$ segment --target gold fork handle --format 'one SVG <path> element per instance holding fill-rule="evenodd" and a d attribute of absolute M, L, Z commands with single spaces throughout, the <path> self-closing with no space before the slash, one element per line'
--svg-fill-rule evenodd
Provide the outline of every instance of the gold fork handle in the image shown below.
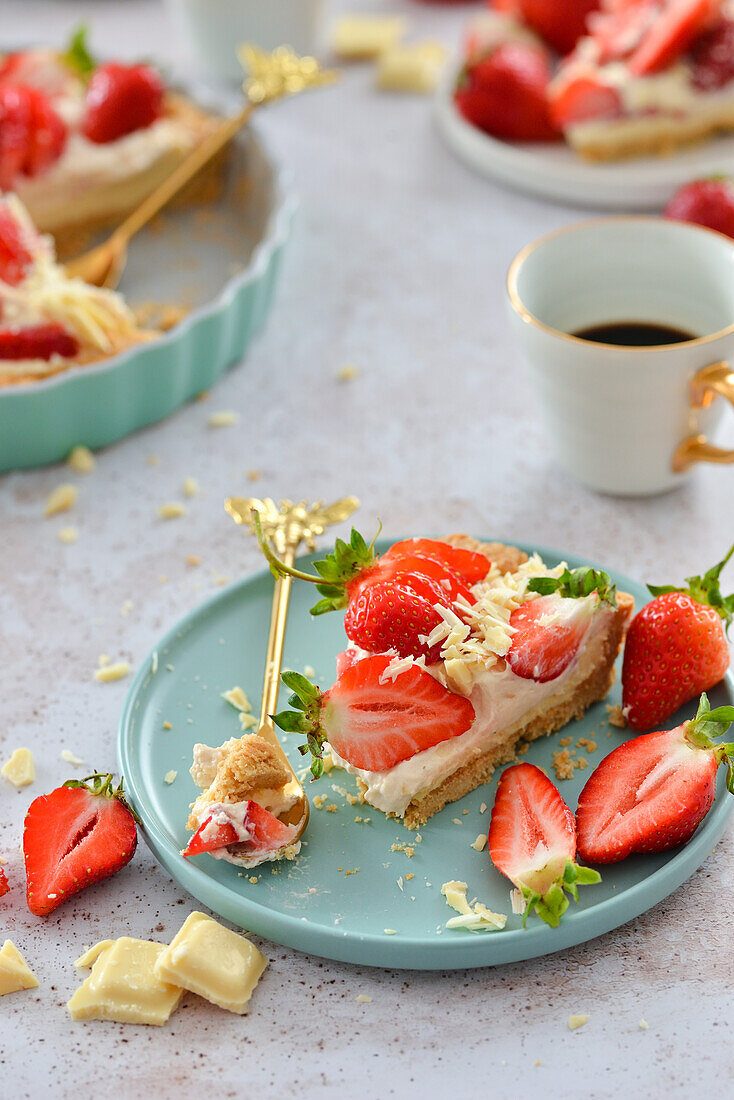
<path fill-rule="evenodd" d="M 204 139 L 147 199 L 122 222 L 111 236 L 117 242 L 126 243 L 164 207 L 220 150 L 224 148 L 247 123 L 254 109 L 254 105 L 248 102 L 238 114 L 224 121 Z"/>
<path fill-rule="evenodd" d="M 292 581 L 290 576 L 278 578 L 275 583 L 265 666 L 260 717 L 260 726 L 271 724 L 269 717 L 277 708 L 286 625 Z M 295 548 L 291 546 L 285 552 L 282 560 L 291 567 L 295 559 Z"/>

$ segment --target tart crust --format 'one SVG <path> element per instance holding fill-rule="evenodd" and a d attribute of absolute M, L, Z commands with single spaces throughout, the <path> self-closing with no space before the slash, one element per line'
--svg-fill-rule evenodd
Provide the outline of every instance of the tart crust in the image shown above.
<path fill-rule="evenodd" d="M 565 136 L 572 148 L 585 159 L 597 162 L 618 160 L 648 155 L 664 156 L 673 154 L 682 147 L 709 139 L 717 134 L 734 130 L 734 100 L 713 106 L 705 113 L 692 117 L 678 116 L 660 117 L 650 116 L 616 120 L 593 128 L 582 125 L 566 131 Z"/>

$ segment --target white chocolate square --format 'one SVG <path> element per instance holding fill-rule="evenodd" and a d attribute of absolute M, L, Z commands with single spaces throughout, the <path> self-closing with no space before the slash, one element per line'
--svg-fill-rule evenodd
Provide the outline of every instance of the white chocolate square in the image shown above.
<path fill-rule="evenodd" d="M 92 967 L 91 974 L 74 993 L 67 1006 L 74 1020 L 100 1019 L 121 1022 L 160 1026 L 166 1022 L 181 1000 L 183 990 L 158 978 L 155 973 L 155 964 L 166 946 L 162 944 L 125 937 L 114 940 L 102 941 L 83 955 L 77 962 L 77 966 Z"/>
<path fill-rule="evenodd" d="M 384 90 L 414 93 L 429 93 L 435 88 L 446 58 L 446 50 L 440 43 L 427 41 L 413 45 L 405 46 L 397 45 L 386 50 L 378 57 L 376 76 L 377 86 Z"/>
<path fill-rule="evenodd" d="M 244 1014 L 253 991 L 268 961 L 248 939 L 231 931 L 203 913 L 193 911 L 171 943 L 156 960 L 155 973 L 159 979 L 176 984 L 227 1010 L 240 1014 Z"/>
<path fill-rule="evenodd" d="M 333 31 L 333 47 L 336 54 L 347 59 L 364 59 L 377 57 L 385 50 L 396 45 L 401 40 L 406 28 L 405 20 L 401 17 L 358 15 L 347 15 L 336 20 Z"/>
<path fill-rule="evenodd" d="M 38 987 L 38 980 L 28 966 L 20 952 L 10 940 L 6 939 L 0 952 L 0 996 L 24 990 Z"/>

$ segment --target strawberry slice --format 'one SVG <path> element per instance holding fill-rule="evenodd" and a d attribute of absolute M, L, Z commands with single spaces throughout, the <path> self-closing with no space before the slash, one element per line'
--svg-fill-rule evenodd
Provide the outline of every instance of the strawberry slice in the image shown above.
<path fill-rule="evenodd" d="M 585 34 L 588 15 L 600 6 L 600 0 L 518 0 L 520 13 L 525 23 L 535 31 L 559 54 L 564 55 L 571 51 L 580 37 Z"/>
<path fill-rule="evenodd" d="M 510 626 L 513 632 L 511 645 L 506 658 L 515 675 L 542 683 L 555 679 L 568 667 L 576 655 L 588 625 L 589 616 L 569 616 L 561 600 L 553 596 L 542 596 L 519 606 L 510 616 Z"/>
<path fill-rule="evenodd" d="M 152 125 L 163 113 L 165 90 L 159 76 L 149 66 L 141 64 L 127 65 L 116 62 L 110 62 L 95 69 L 88 84 L 84 117 L 82 121 L 82 133 L 92 142 L 102 144 L 117 140 L 125 135 Z"/>
<path fill-rule="evenodd" d="M 8 893 L 10 888 L 7 877 L 3 869 L 0 867 L 0 896 L 3 896 Z"/>
<path fill-rule="evenodd" d="M 188 843 L 187 847 L 180 853 L 185 857 L 201 854 L 223 848 L 238 841 L 238 832 L 231 823 L 215 824 L 211 815 L 204 820 Z"/>
<path fill-rule="evenodd" d="M 720 5 L 712 0 L 668 0 L 627 62 L 630 72 L 638 76 L 659 72 L 669 66 L 686 51 L 699 34 L 706 29 Z"/>
<path fill-rule="evenodd" d="M 71 780 L 49 794 L 38 797 L 30 805 L 25 818 L 23 840 L 27 885 L 27 903 L 31 912 L 39 916 L 46 916 L 81 890 L 114 874 L 129 862 L 137 848 L 136 818 L 123 797 L 123 781 L 114 789 L 112 774 L 95 774 L 83 780 Z"/>
<path fill-rule="evenodd" d="M 353 647 L 348 647 L 336 656 L 336 669 L 338 679 L 344 671 L 361 659 L 361 655 L 359 650 Z"/>
<path fill-rule="evenodd" d="M 617 747 L 599 765 L 589 778 L 580 796 L 576 815 L 579 851 L 584 858 L 596 863 L 617 862 L 633 853 L 660 852 L 686 843 L 706 816 L 715 798 L 716 773 L 720 762 L 725 761 L 728 767 L 727 788 L 734 794 L 734 744 L 714 744 L 711 738 L 723 735 L 734 719 L 734 707 L 724 706 L 711 711 L 704 693 L 695 718 L 671 730 L 641 735 Z"/>
<path fill-rule="evenodd" d="M 394 649 L 399 656 L 425 657 L 430 664 L 440 660 L 441 642 L 431 647 L 425 640 L 442 621 L 442 617 L 435 607 L 449 602 L 445 591 L 439 584 L 427 577 L 406 573 L 387 581 L 380 581 L 364 585 L 350 602 L 344 618 L 344 627 L 348 638 L 362 649 L 376 654 Z"/>
<path fill-rule="evenodd" d="M 424 538 L 414 538 L 400 541 L 391 546 L 381 559 L 384 562 L 391 559 L 418 555 L 423 558 L 429 558 L 442 563 L 465 581 L 470 586 L 484 579 L 488 573 L 491 563 L 484 554 L 451 545 L 442 541 Z"/>
<path fill-rule="evenodd" d="M 248 835 L 246 840 L 240 839 L 240 834 L 233 824 L 229 822 L 218 823 L 213 819 L 220 814 L 226 815 L 228 810 L 233 808 L 226 805 L 217 805 L 215 813 L 206 818 L 181 854 L 187 857 L 228 847 L 233 844 L 238 844 L 237 854 L 246 857 L 250 854 L 255 855 L 260 853 L 276 851 L 294 842 L 297 831 L 295 827 L 286 825 L 271 813 L 252 800 L 247 800 L 242 816 L 242 826 Z"/>
<path fill-rule="evenodd" d="M 590 77 L 578 77 L 562 84 L 552 92 L 550 100 L 550 112 L 556 126 L 562 129 L 587 121 L 617 118 L 623 114 L 622 100 L 618 91 Z"/>
<path fill-rule="evenodd" d="M 52 106 L 47 96 L 39 90 L 21 85 L 0 84 L 0 189 L 12 190 L 18 175 L 33 176 L 49 168 L 62 154 L 67 139 L 67 127 Z"/>
<path fill-rule="evenodd" d="M 0 205 L 0 280 L 10 285 L 17 286 L 23 279 L 27 269 L 31 263 L 32 257 L 24 242 L 21 228 L 18 222 L 13 216 L 7 205 Z"/>
<path fill-rule="evenodd" d="M 326 740 L 343 759 L 356 767 L 371 771 L 388 770 L 424 750 L 467 731 L 475 719 L 474 708 L 468 699 L 450 692 L 428 673 L 414 665 L 394 677 L 384 675 L 392 659 L 389 655 L 377 655 L 362 659 L 344 671 L 330 690 L 323 693 L 306 678 L 295 672 L 283 673 L 282 680 L 293 693 L 288 702 L 293 709 L 274 716 L 274 720 L 281 729 L 307 734 L 307 742 L 299 751 L 313 755 L 312 771 L 316 779 L 322 772 L 321 751 Z"/>
<path fill-rule="evenodd" d="M 601 12 L 596 12 L 589 16 L 588 27 L 599 53 L 597 64 L 602 65 L 617 60 L 622 60 L 634 52 L 650 29 L 660 12 L 660 0 L 635 0 L 635 3 L 616 7 L 611 11 L 607 5 Z"/>
<path fill-rule="evenodd" d="M 492 812 L 488 841 L 490 857 L 497 870 L 511 880 L 523 898 L 524 906 L 523 927 L 532 910 L 552 927 L 557 927 L 569 903 L 565 890 L 578 902 L 578 886 L 600 882 L 599 873 L 575 863 L 576 847 L 576 832 L 573 814 L 550 779 L 536 766 L 524 762 L 506 769 L 500 779 Z"/>
<path fill-rule="evenodd" d="M 61 325 L 54 323 L 31 326 L 21 329 L 0 329 L 0 360 L 14 360 L 37 359 L 48 361 L 57 356 L 72 358 L 78 354 L 80 346 L 76 338 L 64 330 Z"/>

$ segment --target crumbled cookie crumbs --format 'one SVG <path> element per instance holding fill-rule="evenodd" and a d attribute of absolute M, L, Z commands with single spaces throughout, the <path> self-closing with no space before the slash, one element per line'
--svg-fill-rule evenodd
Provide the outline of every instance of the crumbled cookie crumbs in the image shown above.
<path fill-rule="evenodd" d="M 46 500 L 44 511 L 45 517 L 50 517 L 63 512 L 70 510 L 75 503 L 78 495 L 78 489 L 73 485 L 66 483 L 59 486 L 50 493 Z"/>
<path fill-rule="evenodd" d="M 186 557 L 185 562 L 186 565 L 194 567 L 200 565 L 202 561 L 201 556 L 192 554 Z"/>
<path fill-rule="evenodd" d="M 553 767 L 557 780 L 572 779 L 576 765 L 572 755 L 576 751 L 572 749 L 564 748 L 553 752 Z"/>
<path fill-rule="evenodd" d="M 359 370 L 355 365 L 347 364 L 340 367 L 337 371 L 336 376 L 338 381 L 345 382 L 353 380 L 359 376 Z"/>
<path fill-rule="evenodd" d="M 488 838 L 486 834 L 479 834 L 476 839 L 471 845 L 472 848 L 478 852 L 481 852 L 486 846 Z"/>
<path fill-rule="evenodd" d="M 184 505 L 179 502 L 173 501 L 163 503 L 158 508 L 158 516 L 163 519 L 167 520 L 179 518 L 185 514 L 186 510 Z"/>
<path fill-rule="evenodd" d="M 259 880 L 257 876 L 250 876 L 249 879 L 250 883 L 255 884 L 257 884 Z"/>
<path fill-rule="evenodd" d="M 67 465 L 76 472 L 82 474 L 92 473 L 96 466 L 96 460 L 93 454 L 86 446 L 79 445 L 74 447 L 67 457 Z"/>
<path fill-rule="evenodd" d="M 130 671 L 130 667 L 128 662 L 121 661 L 113 664 L 103 666 L 96 669 L 94 675 L 97 680 L 103 683 L 112 682 L 126 677 Z"/>
<path fill-rule="evenodd" d="M 526 754 L 530 746 L 530 743 L 526 741 L 522 741 L 518 747 L 516 753 L 517 757 Z"/>
<path fill-rule="evenodd" d="M 207 422 L 210 427 L 214 428 L 218 428 L 235 425 L 239 419 L 238 413 L 232 410 L 223 410 L 211 414 L 208 418 Z"/>
<path fill-rule="evenodd" d="M 412 880 L 415 876 L 414 873 L 407 873 L 405 876 L 405 880 L 408 881 Z"/>
<path fill-rule="evenodd" d="M 585 748 L 590 754 L 597 750 L 597 743 L 593 740 L 586 737 L 582 737 L 576 741 L 576 747 L 581 748 Z"/>
<path fill-rule="evenodd" d="M 579 757 L 576 763 L 576 768 L 583 770 L 588 766 L 588 760 L 584 757 Z"/>
<path fill-rule="evenodd" d="M 468 815 L 469 814 L 469 810 L 468 809 L 464 809 L 462 812 L 464 816 Z"/>
<path fill-rule="evenodd" d="M 182 489 L 185 496 L 189 498 L 197 496 L 200 491 L 197 479 L 191 476 L 187 476 L 183 478 Z"/>
<path fill-rule="evenodd" d="M 178 773 L 176 770 L 169 770 L 164 777 L 164 782 L 168 785 L 170 785 L 176 780 Z"/>
<path fill-rule="evenodd" d="M 332 813 L 336 813 L 338 808 L 336 804 L 332 803 L 326 806 L 326 812 Z"/>
<path fill-rule="evenodd" d="M 127 617 L 133 609 L 134 605 L 133 600 L 128 599 L 123 602 L 120 608 L 120 613 L 121 617 Z"/>
<path fill-rule="evenodd" d="M 329 797 L 325 794 L 321 794 L 323 795 L 318 795 L 313 798 L 313 803 L 315 807 L 319 810 L 323 808 L 327 801 Z"/>
<path fill-rule="evenodd" d="M 171 730 L 172 728 L 172 724 L 168 721 L 164 721 L 163 724 L 163 728 L 167 730 Z"/>
<path fill-rule="evenodd" d="M 259 480 L 262 476 L 262 471 L 258 469 L 250 469 L 246 473 L 247 480 L 254 483 Z"/>
<path fill-rule="evenodd" d="M 463 823 L 460 819 L 456 818 L 452 818 L 452 823 L 456 825 L 462 825 Z"/>
<path fill-rule="evenodd" d="M 156 454 L 150 454 L 146 460 L 148 466 L 153 467 L 158 466 L 160 462 L 160 457 Z"/>
<path fill-rule="evenodd" d="M 359 872 L 360 869 L 358 867 L 351 870 L 348 870 L 345 872 L 346 876 L 354 875 Z"/>
<path fill-rule="evenodd" d="M 79 534 L 78 529 L 72 525 L 60 528 L 57 532 L 57 537 L 60 542 L 67 545 L 73 544 L 77 541 Z"/>
<path fill-rule="evenodd" d="M 569 736 L 560 739 L 559 744 L 561 747 L 565 747 L 571 745 L 573 741 L 573 737 Z"/>

